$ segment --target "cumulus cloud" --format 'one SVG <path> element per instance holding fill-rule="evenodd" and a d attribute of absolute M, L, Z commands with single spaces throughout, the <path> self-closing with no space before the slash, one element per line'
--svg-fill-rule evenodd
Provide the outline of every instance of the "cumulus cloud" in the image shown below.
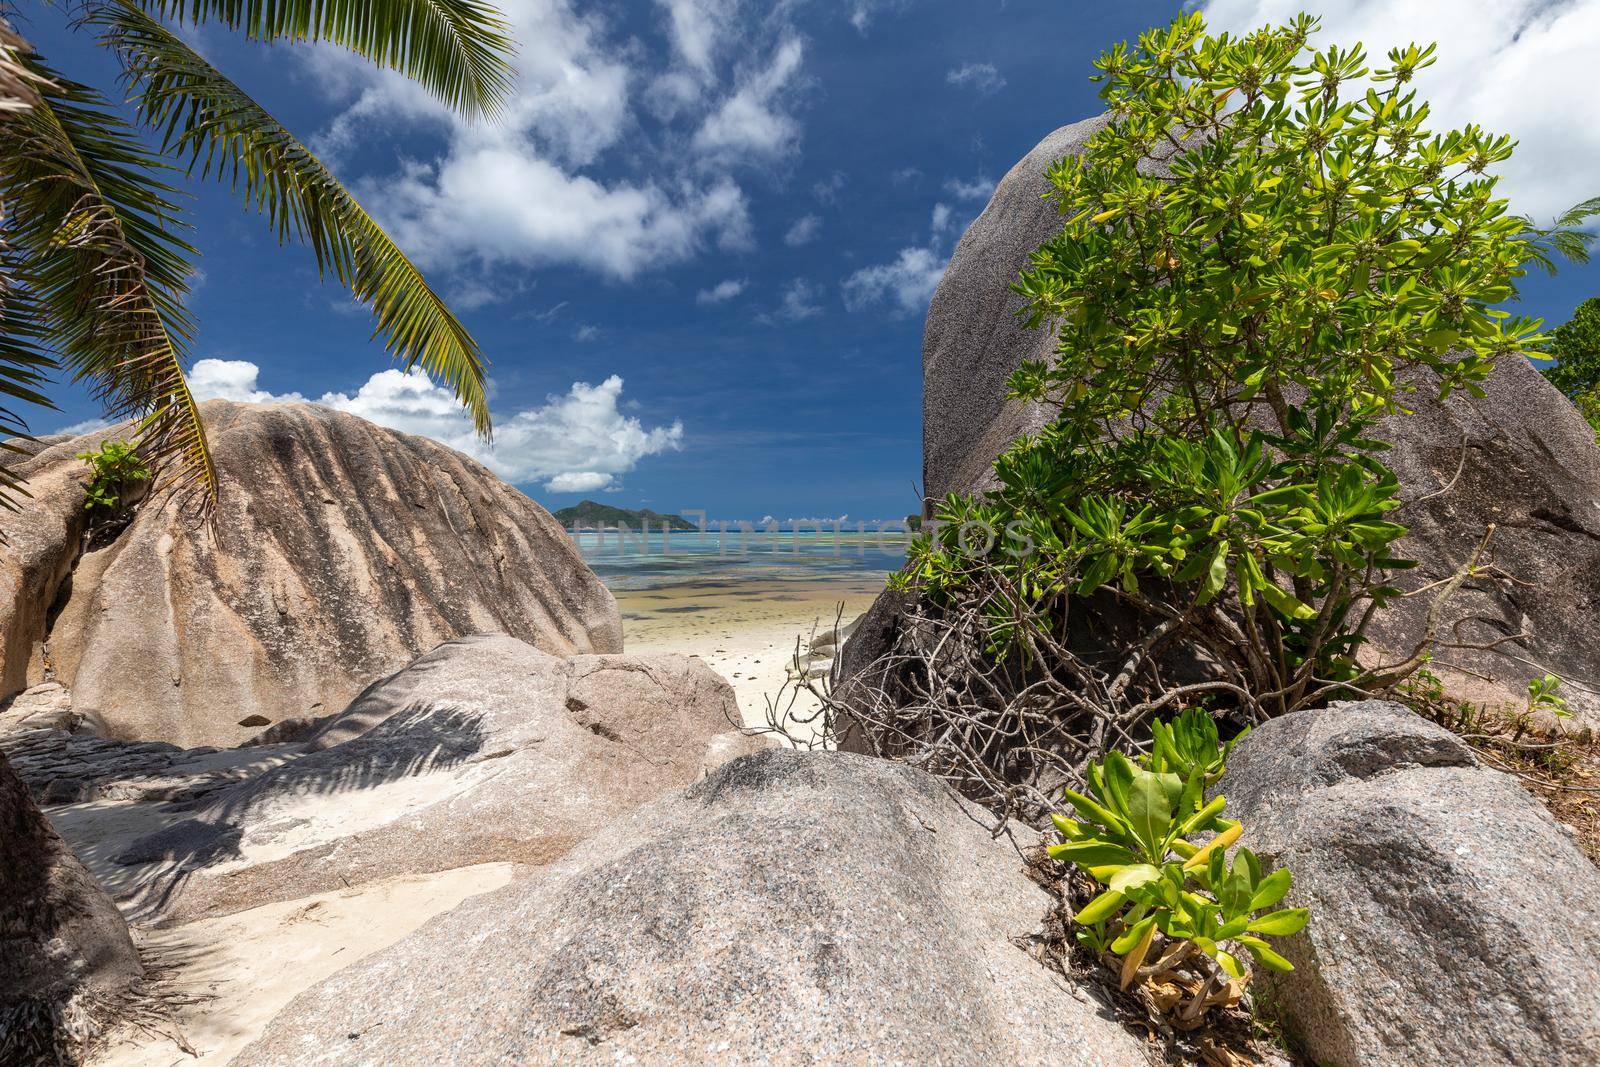
<path fill-rule="evenodd" d="M 846 278 L 840 289 L 847 309 L 858 312 L 887 299 L 902 313 L 912 314 L 924 311 L 948 264 L 948 253 L 943 253 L 933 246 L 903 248 L 894 261 L 861 269 Z"/>
<path fill-rule="evenodd" d="M 924 245 L 902 248 L 893 261 L 860 268 L 841 282 L 841 296 L 847 309 L 855 313 L 887 301 L 900 314 L 915 314 L 924 311 L 948 265 L 949 257 L 949 239 L 956 227 L 956 220 L 952 209 L 944 203 L 937 203 L 932 210 L 929 241 Z"/>
<path fill-rule="evenodd" d="M 1595 193 L 1595 175 L 1600 172 L 1600 125 L 1591 119 L 1600 109 L 1600 81 L 1593 73 L 1594 56 L 1600 51 L 1600 5 L 1582 0 L 1351 0 L 1340 5 L 1325 5 L 1316 46 L 1365 44 L 1370 58 L 1381 65 L 1388 49 L 1413 42 L 1438 44 L 1438 61 L 1416 77 L 1419 98 L 1431 103 L 1430 128 L 1440 131 L 1472 122 L 1520 142 L 1514 158 L 1501 168 L 1501 189 L 1516 210 L 1544 220 Z M 1208 0 L 1202 8 L 1212 30 L 1247 30 L 1267 23 L 1284 23 L 1305 6 L 1298 0 Z"/>
<path fill-rule="evenodd" d="M 796 278 L 785 288 L 781 303 L 775 311 L 763 313 L 757 317 L 758 321 L 768 325 L 799 322 L 821 314 L 822 309 L 818 301 L 822 294 L 821 287 L 804 278 Z"/>
<path fill-rule="evenodd" d="M 945 190 L 958 199 L 974 201 L 981 200 L 986 201 L 993 195 L 997 182 L 981 175 L 971 180 L 955 178 L 948 179 L 944 184 Z"/>
<path fill-rule="evenodd" d="M 864 36 L 877 15 L 883 11 L 906 8 L 910 0 L 853 0 L 848 6 L 849 22 Z"/>
<path fill-rule="evenodd" d="M 841 193 L 847 182 L 847 176 L 844 172 L 836 170 L 827 178 L 814 183 L 812 190 L 814 197 L 821 203 L 829 205 L 837 204 Z"/>
<path fill-rule="evenodd" d="M 107 428 L 114 424 L 103 418 L 92 418 L 72 423 L 55 430 L 51 433 L 77 436 L 94 432 Z"/>
<path fill-rule="evenodd" d="M 800 129 L 798 122 L 783 109 L 782 101 L 802 63 L 804 48 L 799 37 L 788 37 L 781 41 L 767 65 L 747 72 L 736 90 L 704 123 L 695 135 L 693 145 L 704 155 L 720 162 L 755 161 L 784 156 L 796 146 Z"/>
<path fill-rule="evenodd" d="M 708 289 L 700 290 L 696 297 L 696 303 L 703 305 L 721 303 L 734 298 L 743 293 L 748 285 L 748 279 L 727 279 Z"/>
<path fill-rule="evenodd" d="M 388 369 L 373 375 L 353 393 L 327 392 L 313 402 L 360 416 L 380 425 L 431 438 L 478 459 L 505 480 L 521 484 L 540 480 L 550 492 L 580 492 L 607 488 L 644 458 L 682 447 L 682 422 L 647 428 L 638 417 L 624 415 L 618 405 L 624 381 L 614 374 L 597 385 L 576 381 L 565 394 L 550 395 L 543 406 L 495 415 L 495 440 L 491 447 L 478 440 L 469 418 L 448 390 L 436 385 L 423 372 Z M 299 393 L 276 394 L 259 387 L 259 367 L 250 361 L 203 359 L 195 364 L 188 380 L 197 399 L 221 398 L 245 402 L 308 401 Z"/>
<path fill-rule="evenodd" d="M 676 50 L 691 69 L 708 74 L 712 69 L 714 60 L 726 39 L 726 30 L 734 18 L 738 5 L 736 0 L 657 0 L 658 5 L 667 11 L 671 36 Z"/>
<path fill-rule="evenodd" d="M 433 131 L 445 145 L 435 156 L 403 161 L 393 173 L 368 174 L 351 182 L 401 245 L 429 270 L 484 274 L 507 266 L 531 268 L 570 264 L 616 280 L 687 261 L 711 248 L 746 249 L 753 243 L 748 200 L 732 173 L 739 164 L 769 162 L 793 151 L 804 131 L 790 108 L 803 83 L 804 46 L 785 18 L 760 19 L 736 0 L 657 0 L 670 52 L 621 33 L 606 12 L 566 0 L 503 0 L 519 45 L 516 86 L 502 121 L 474 124 L 461 121 L 411 82 L 331 46 L 310 49 L 314 84 L 340 99 L 344 110 L 313 140 L 317 148 L 341 162 L 357 140 L 384 129 Z M 472 307 L 508 296 L 493 286 L 457 286 Z M 760 63 L 742 63 L 734 42 L 768 41 Z M 652 114 L 665 128 L 646 128 Z"/>
<path fill-rule="evenodd" d="M 817 215 L 809 214 L 796 220 L 785 234 L 784 240 L 785 244 L 791 247 L 799 247 L 811 242 L 816 238 L 820 229 L 821 219 Z"/>
<path fill-rule="evenodd" d="M 980 95 L 988 95 L 1003 89 L 1006 84 L 1005 79 L 993 63 L 968 63 L 947 72 L 946 79 L 947 83 L 959 87 L 972 89 Z"/>

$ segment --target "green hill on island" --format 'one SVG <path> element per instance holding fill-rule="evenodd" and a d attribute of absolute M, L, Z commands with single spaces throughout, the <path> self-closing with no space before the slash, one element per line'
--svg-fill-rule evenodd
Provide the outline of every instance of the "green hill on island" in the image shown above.
<path fill-rule="evenodd" d="M 576 505 L 554 511 L 553 516 L 565 527 L 613 527 L 625 525 L 633 529 L 641 529 L 641 524 L 647 522 L 652 529 L 660 529 L 664 523 L 670 529 L 676 531 L 692 531 L 698 529 L 696 525 L 676 514 L 661 514 L 649 509 L 633 510 L 606 505 L 590 500 L 584 500 Z"/>

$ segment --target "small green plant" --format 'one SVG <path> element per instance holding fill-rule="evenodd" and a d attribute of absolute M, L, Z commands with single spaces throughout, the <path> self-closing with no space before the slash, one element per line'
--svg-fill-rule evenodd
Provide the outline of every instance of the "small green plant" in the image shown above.
<path fill-rule="evenodd" d="M 1571 714 L 1564 698 L 1558 692 L 1562 682 L 1559 677 L 1547 674 L 1537 678 L 1531 679 L 1528 684 L 1528 699 L 1527 712 L 1531 714 L 1540 711 L 1548 712 L 1559 719 L 1569 718 Z"/>
<path fill-rule="evenodd" d="M 115 440 L 104 441 L 98 450 L 79 453 L 77 457 L 90 467 L 91 473 L 86 492 L 85 509 L 92 511 L 116 511 L 130 488 L 151 478 L 151 472 L 130 442 Z"/>
<path fill-rule="evenodd" d="M 1241 847 L 1230 863 L 1225 851 L 1242 837 L 1243 824 L 1223 818 L 1226 802 L 1221 795 L 1205 802 L 1205 785 L 1220 778 L 1231 743 L 1220 745 L 1214 723 L 1200 724 L 1203 714 L 1191 711 L 1171 723 L 1155 723 L 1156 746 L 1137 763 L 1114 751 L 1088 767 L 1088 795 L 1067 790 L 1065 796 L 1078 818 L 1052 817 L 1065 841 L 1048 849 L 1051 858 L 1076 864 L 1104 888 L 1075 915 L 1080 943 L 1100 955 L 1120 957 L 1120 986 L 1126 990 L 1142 980 L 1160 980 L 1188 992 L 1177 1008 L 1177 1023 L 1196 1024 L 1212 1006 L 1234 1001 L 1248 973 L 1241 951 L 1258 966 L 1275 971 L 1293 970 L 1291 963 L 1271 948 L 1266 938 L 1297 933 L 1310 916 L 1305 908 L 1273 909 L 1287 894 L 1293 879 L 1286 868 L 1265 874 L 1257 856 Z M 1212 833 L 1211 841 L 1197 845 L 1191 837 Z"/>
<path fill-rule="evenodd" d="M 1147 769 L 1157 772 L 1172 772 L 1186 782 L 1195 769 L 1202 771 L 1202 785 L 1208 787 L 1220 780 L 1225 769 L 1227 756 L 1233 746 L 1249 732 L 1248 727 L 1225 743 L 1221 743 L 1215 720 L 1201 708 L 1190 708 L 1169 723 L 1157 720 L 1152 723 L 1152 748 L 1147 758 Z"/>

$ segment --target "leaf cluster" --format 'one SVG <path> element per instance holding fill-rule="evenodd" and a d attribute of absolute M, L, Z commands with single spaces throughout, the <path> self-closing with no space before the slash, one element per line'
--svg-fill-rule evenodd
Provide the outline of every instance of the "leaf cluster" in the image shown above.
<path fill-rule="evenodd" d="M 1297 933 L 1310 916 L 1304 908 L 1276 909 L 1293 883 L 1287 868 L 1266 873 L 1256 855 L 1239 847 L 1230 862 L 1225 852 L 1243 835 L 1243 824 L 1224 818 L 1226 803 L 1221 795 L 1205 801 L 1206 782 L 1220 777 L 1230 745 L 1218 745 L 1216 727 L 1204 713 L 1191 712 L 1170 723 L 1158 722 L 1154 748 L 1137 764 L 1116 751 L 1089 765 L 1087 794 L 1068 790 L 1065 795 L 1077 818 L 1057 814 L 1053 820 L 1064 841 L 1049 848 L 1051 857 L 1077 865 L 1105 888 L 1075 915 L 1084 945 L 1121 957 L 1121 985 L 1126 988 L 1143 978 L 1173 970 L 1197 953 L 1213 961 L 1230 980 L 1243 980 L 1249 971 L 1242 955 L 1268 970 L 1288 971 L 1293 966 L 1272 948 L 1267 939 Z M 1202 1013 L 1213 990 L 1202 988 L 1185 1010 L 1191 1016 Z M 1191 840 L 1202 833 L 1214 835 L 1203 845 Z"/>
<path fill-rule="evenodd" d="M 116 440 L 107 440 L 96 450 L 79 453 L 76 458 L 85 462 L 90 469 L 90 478 L 86 488 L 85 510 L 113 512 L 118 509 L 129 490 L 138 484 L 146 482 L 152 477 L 152 472 L 131 442 Z"/>
<path fill-rule="evenodd" d="M 977 593 L 995 619 L 996 647 L 1009 645 L 1017 618 L 1063 616 L 1065 600 L 1106 589 L 1205 647 L 1223 666 L 1227 687 L 1253 693 L 1266 714 L 1293 710 L 1353 682 L 1380 688 L 1416 665 L 1366 670 L 1355 659 L 1371 614 L 1397 594 L 1390 572 L 1411 564 L 1396 556 L 1398 487 L 1373 428 L 1417 392 L 1480 391 L 1496 359 L 1536 350 L 1540 323 L 1503 310 L 1534 251 L 1525 220 L 1508 213 L 1491 170 L 1511 156 L 1513 141 L 1472 126 L 1440 133 L 1428 130 L 1429 109 L 1409 84 L 1434 58 L 1433 46 L 1398 47 L 1374 65 L 1361 47 L 1310 47 L 1317 20 L 1306 17 L 1241 36 L 1208 34 L 1197 13 L 1106 52 L 1097 63 L 1110 118 L 1078 154 L 1053 164 L 1047 178 L 1063 231 L 1039 248 L 1015 284 L 1028 325 L 1055 332 L 1054 357 L 1023 364 L 1010 379 L 1011 397 L 1060 411 L 1044 430 L 1020 440 L 995 462 L 997 489 L 981 501 L 957 495 L 936 509 L 943 528 L 913 546 L 903 583 L 938 601 L 968 598 L 990 573 L 1004 594 Z"/>

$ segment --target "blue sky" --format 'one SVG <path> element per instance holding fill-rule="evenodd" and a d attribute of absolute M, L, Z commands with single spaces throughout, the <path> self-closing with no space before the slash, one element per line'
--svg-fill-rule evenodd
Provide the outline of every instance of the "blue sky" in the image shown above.
<path fill-rule="evenodd" d="M 1090 63 L 1102 48 L 1170 18 L 1181 5 L 1013 0 L 855 0 L 756 4 L 733 0 L 518 0 L 506 3 L 523 44 L 518 93 L 506 124 L 473 130 L 452 122 L 413 88 L 331 48 L 257 48 L 208 29 L 192 37 L 208 55 L 319 151 L 452 300 L 490 359 L 498 443 L 490 464 L 553 509 L 589 496 L 622 506 L 706 510 L 715 516 L 898 516 L 917 509 L 921 432 L 921 329 L 928 298 L 960 233 L 985 204 L 990 185 L 1052 128 L 1098 112 Z M 302 395 L 471 448 L 460 418 L 436 391 L 394 373 L 363 312 L 334 286 L 319 284 L 305 249 L 283 247 L 222 188 L 191 182 L 202 279 L 193 297 L 197 392 L 238 397 Z M 1476 121 L 1524 141 L 1507 183 L 1516 207 L 1543 215 L 1600 191 L 1600 94 L 1589 68 L 1600 49 L 1600 0 L 1357 1 L 1329 13 L 1325 41 L 1439 39 L 1445 60 L 1425 87 L 1442 121 Z M 35 4 L 23 29 L 52 61 L 80 79 L 110 86 L 111 65 L 51 9 Z M 1523 306 L 1555 324 L 1600 287 L 1600 267 L 1527 282 Z M 1203 6 L 1221 24 L 1239 28 L 1285 17 L 1302 6 L 1273 0 L 1216 0 Z M 34 420 L 44 431 L 96 415 L 83 395 L 63 389 L 62 413 Z"/>

